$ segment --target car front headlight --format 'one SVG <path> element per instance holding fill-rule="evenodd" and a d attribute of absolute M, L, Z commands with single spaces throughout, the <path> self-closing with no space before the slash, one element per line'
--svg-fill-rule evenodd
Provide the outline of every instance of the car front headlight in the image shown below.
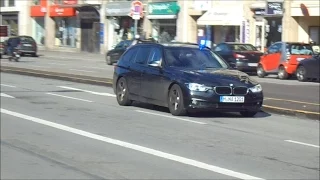
<path fill-rule="evenodd" d="M 207 91 L 213 88 L 200 84 L 194 83 L 189 83 L 187 84 L 186 84 L 189 90 L 194 91 L 200 91 L 202 92 Z"/>
<path fill-rule="evenodd" d="M 262 87 L 259 83 L 258 85 L 256 85 L 253 87 L 249 88 L 251 92 L 256 93 L 262 92 Z"/>

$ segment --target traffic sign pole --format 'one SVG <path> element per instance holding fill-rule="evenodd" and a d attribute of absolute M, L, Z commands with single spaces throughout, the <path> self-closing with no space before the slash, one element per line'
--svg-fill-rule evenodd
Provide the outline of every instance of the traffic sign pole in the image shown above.
<path fill-rule="evenodd" d="M 143 13 L 143 4 L 139 1 L 134 1 L 132 2 L 131 13 L 132 19 L 134 19 L 134 36 L 135 38 L 138 34 L 138 21 L 141 17 Z"/>

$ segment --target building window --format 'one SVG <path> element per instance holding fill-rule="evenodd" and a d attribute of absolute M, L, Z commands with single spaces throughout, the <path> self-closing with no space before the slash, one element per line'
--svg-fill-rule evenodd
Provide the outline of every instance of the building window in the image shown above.
<path fill-rule="evenodd" d="M 5 7 L 5 1 L 4 0 L 0 0 L 0 7 Z"/>
<path fill-rule="evenodd" d="M 34 17 L 35 29 L 33 37 L 39 46 L 40 45 L 44 45 L 45 37 L 44 19 L 44 18 L 45 17 L 36 17 L 35 19 Z"/>
<path fill-rule="evenodd" d="M 15 0 L 9 0 L 9 7 L 14 7 L 15 5 Z"/>
<path fill-rule="evenodd" d="M 64 46 L 76 48 L 76 18 L 74 17 L 64 18 L 64 17 L 62 18 L 55 18 L 56 30 L 55 28 L 56 36 L 56 45 L 59 46 Z"/>

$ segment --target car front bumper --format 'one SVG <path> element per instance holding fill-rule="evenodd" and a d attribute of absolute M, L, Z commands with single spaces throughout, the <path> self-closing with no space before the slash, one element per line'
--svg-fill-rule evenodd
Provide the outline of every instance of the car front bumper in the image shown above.
<path fill-rule="evenodd" d="M 186 106 L 188 110 L 214 110 L 228 112 L 236 112 L 248 110 L 249 111 L 260 111 L 263 103 L 263 93 L 253 93 L 249 92 L 247 95 L 243 95 L 245 99 L 243 103 L 228 103 L 220 102 L 220 97 L 221 95 L 214 94 L 213 92 L 190 92 L 190 94 L 184 99 L 185 101 L 185 106 Z"/>

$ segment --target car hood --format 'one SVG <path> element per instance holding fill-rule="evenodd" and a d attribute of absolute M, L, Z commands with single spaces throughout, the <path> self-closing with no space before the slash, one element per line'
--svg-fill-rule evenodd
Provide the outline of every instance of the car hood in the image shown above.
<path fill-rule="evenodd" d="M 259 83 L 258 82 L 254 80 L 247 74 L 243 72 L 237 70 L 225 69 L 212 69 L 198 70 L 194 70 L 176 69 L 177 71 L 181 73 L 182 77 L 185 77 L 187 81 L 196 83 L 209 85 L 214 86 L 228 86 L 232 84 L 236 86 L 249 86 L 256 85 Z"/>

